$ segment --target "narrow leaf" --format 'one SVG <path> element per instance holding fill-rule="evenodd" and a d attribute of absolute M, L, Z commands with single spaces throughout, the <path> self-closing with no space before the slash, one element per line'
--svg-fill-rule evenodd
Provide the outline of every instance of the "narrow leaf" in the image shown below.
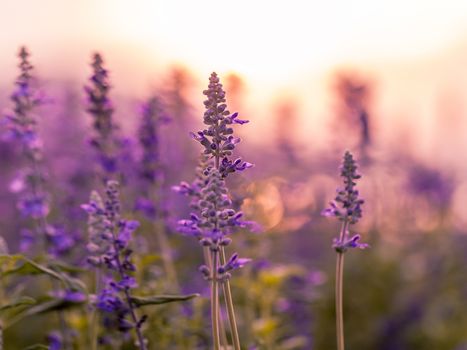
<path fill-rule="evenodd" d="M 30 297 L 24 296 L 22 296 L 5 305 L 2 305 L 0 308 L 0 313 L 6 310 L 22 306 L 31 305 L 35 304 L 36 302 L 36 300 Z"/>
<path fill-rule="evenodd" d="M 137 296 L 131 296 L 131 300 L 137 307 L 151 305 L 156 305 L 169 303 L 189 300 L 199 296 L 199 294 L 195 293 L 194 294 L 184 295 L 159 295 L 139 297 Z"/>

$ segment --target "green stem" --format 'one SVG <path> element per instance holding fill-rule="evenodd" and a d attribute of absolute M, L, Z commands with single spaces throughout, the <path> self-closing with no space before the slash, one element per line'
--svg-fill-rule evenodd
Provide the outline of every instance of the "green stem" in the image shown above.
<path fill-rule="evenodd" d="M 338 251 L 337 255 L 336 268 L 336 318 L 337 350 L 344 350 L 344 332 L 343 309 L 343 277 L 344 257 L 344 253 Z"/>
<path fill-rule="evenodd" d="M 232 295 L 230 285 L 230 283 L 227 279 L 223 284 L 224 293 L 226 306 L 227 306 L 227 312 L 232 335 L 233 344 L 235 350 L 241 350 L 236 320 L 234 308 Z M 222 245 L 220 248 L 220 261 L 221 265 L 225 265 L 226 261 L 225 250 Z"/>
<path fill-rule="evenodd" d="M 90 339 L 91 350 L 97 350 L 98 344 L 98 327 L 99 329 L 98 320 L 98 316 L 97 311 L 95 307 L 93 307 L 91 312 L 90 315 L 89 327 Z M 100 275 L 99 271 L 101 271 L 97 268 L 95 269 L 94 270 L 94 289 L 96 296 L 99 289 L 100 283 Z"/>
<path fill-rule="evenodd" d="M 219 329 L 221 342 L 222 348 L 224 350 L 228 350 L 229 348 L 226 331 L 223 318 L 222 316 L 221 307 L 219 307 Z"/>
<path fill-rule="evenodd" d="M 343 308 L 343 280 L 344 258 L 344 251 L 337 251 L 336 268 L 336 288 L 335 292 L 336 312 L 336 325 L 337 347 L 338 350 L 345 350 L 344 341 L 344 331 Z M 341 244 L 344 243 L 346 237 L 348 221 L 346 217 L 342 225 L 339 237 L 339 241 Z"/>
<path fill-rule="evenodd" d="M 212 267 L 211 296 L 211 310 L 212 328 L 212 332 L 214 347 L 215 350 L 220 350 L 220 345 L 219 322 L 219 310 L 218 289 L 218 285 L 217 281 L 218 277 L 217 271 L 218 267 L 218 251 L 214 249 L 211 252 L 212 260 L 211 258 L 212 263 Z"/>

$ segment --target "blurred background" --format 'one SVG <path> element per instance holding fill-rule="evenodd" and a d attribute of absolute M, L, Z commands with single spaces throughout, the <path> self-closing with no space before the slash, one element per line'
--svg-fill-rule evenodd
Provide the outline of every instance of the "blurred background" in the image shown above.
<path fill-rule="evenodd" d="M 467 206 L 467 138 L 467 2 L 462 0 L 388 1 L 353 0 L 308 1 L 140 0 L 60 0 L 26 1 L 0 0 L 0 110 L 11 108 L 10 96 L 17 73 L 17 51 L 22 44 L 30 49 L 38 83 L 49 100 L 39 113 L 49 175 L 54 180 L 55 202 L 65 204 L 53 214 L 58 217 L 66 210 L 79 212 L 79 204 L 86 202 L 90 190 L 87 142 L 91 121 L 85 111 L 83 87 L 90 75 L 91 54 L 100 51 L 110 72 L 115 117 L 130 145 L 139 124 L 141 103 L 155 94 L 161 98 L 171 122 L 161 129 L 167 226 L 184 290 L 195 293 L 206 287 L 200 275 L 194 273 L 200 257 L 191 249 L 198 244 L 173 232 L 174 222 L 188 213 L 187 201 L 170 192 L 170 186 L 193 179 L 199 148 L 187 134 L 202 127 L 203 99 L 210 72 L 217 71 L 226 90 L 229 109 L 251 122 L 236 130 L 242 139 L 237 152 L 256 166 L 230 182 L 233 196 L 248 218 L 256 221 L 264 228 L 260 234 L 243 232 L 234 238 L 238 250 L 255 261 L 233 279 L 242 335 L 254 349 L 309 349 L 326 350 L 334 348 L 334 253 L 330 245 L 339 228 L 339 222 L 320 216 L 339 185 L 338 167 L 345 149 L 351 150 L 359 162 L 363 177 L 358 185 L 365 200 L 363 220 L 354 228 L 372 248 L 347 254 L 344 289 L 347 344 L 350 349 L 409 350 L 467 350 Z M 7 142 L 0 140 L 0 233 L 6 237 L 12 252 L 19 248 L 15 233 L 21 222 L 8 187 L 14 176 L 16 157 Z M 79 225 L 85 226 L 84 213 Z"/>

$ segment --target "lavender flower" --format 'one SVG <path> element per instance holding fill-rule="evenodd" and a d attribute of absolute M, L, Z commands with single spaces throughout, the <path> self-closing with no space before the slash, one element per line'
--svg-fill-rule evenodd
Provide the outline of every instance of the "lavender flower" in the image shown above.
<path fill-rule="evenodd" d="M 240 157 L 234 160 L 230 159 L 236 146 L 241 140 L 233 135 L 232 124 L 246 124 L 247 120 L 240 120 L 237 113 L 231 114 L 227 109 L 225 95 L 216 73 L 212 73 L 209 80 L 208 89 L 202 93 L 208 97 L 204 103 L 206 110 L 204 114 L 204 123 L 208 128 L 190 135 L 204 147 L 203 155 L 200 167 L 198 167 L 196 180 L 191 184 L 183 182 L 178 186 L 172 187 L 175 191 L 191 197 L 191 207 L 195 210 L 191 214 L 189 219 L 179 221 L 179 231 L 197 237 L 205 252 L 205 265 L 200 266 L 200 271 L 211 284 L 211 310 L 213 341 L 215 350 L 220 349 L 218 302 L 218 283 L 223 283 L 227 308 L 232 334 L 234 349 L 239 350 L 240 345 L 229 281 L 231 271 L 245 265 L 251 259 L 239 258 L 237 253 L 233 254 L 230 259 L 226 259 L 225 248 L 232 241 L 226 236 L 237 228 L 246 227 L 250 224 L 242 219 L 243 214 L 233 208 L 225 183 L 225 179 L 229 174 L 252 167 L 250 163 L 243 161 Z"/>
<path fill-rule="evenodd" d="M 160 197 L 162 179 L 163 175 L 161 171 L 160 154 L 160 144 L 159 129 L 160 125 L 167 123 L 169 120 L 163 113 L 160 101 L 157 97 L 151 97 L 142 107 L 142 116 L 141 123 L 138 130 L 138 136 L 141 149 L 141 154 L 138 171 L 142 184 L 141 194 L 136 200 L 135 205 L 135 209 L 141 212 L 147 219 L 151 220 L 156 219 L 156 216 L 162 212 L 161 208 L 156 208 L 157 204 L 162 205 L 160 200 L 156 203 L 156 198 L 150 194 L 156 191 L 155 196 Z"/>
<path fill-rule="evenodd" d="M 63 339 L 59 332 L 55 331 L 51 331 L 47 336 L 47 340 L 49 344 L 48 347 L 49 350 L 59 350 L 63 349 L 64 344 Z"/>
<path fill-rule="evenodd" d="M 225 94 L 216 73 L 212 73 L 209 80 L 208 89 L 202 92 L 208 97 L 204 104 L 206 109 L 203 121 L 209 127 L 196 133 L 191 133 L 192 138 L 200 142 L 204 148 L 204 153 L 212 156 L 215 160 L 215 164 L 224 178 L 230 173 L 237 171 L 241 171 L 251 167 L 253 165 L 238 158 L 234 162 L 228 159 L 232 154 L 236 146 L 240 142 L 240 138 L 234 137 L 233 132 L 232 124 L 244 124 L 249 121 L 237 119 L 238 113 L 231 114 L 227 109 Z M 218 162 L 222 159 L 222 163 Z"/>
<path fill-rule="evenodd" d="M 61 227 L 47 224 L 47 217 L 50 211 L 50 197 L 46 188 L 46 181 L 47 177 L 43 169 L 43 158 L 42 141 L 38 134 L 35 111 L 45 100 L 34 86 L 35 80 L 32 74 L 33 67 L 29 61 L 29 54 L 26 48 L 22 47 L 19 52 L 20 64 L 20 74 L 16 82 L 16 89 L 11 96 L 14 106 L 12 111 L 6 115 L 8 130 L 6 135 L 11 141 L 15 141 L 21 146 L 25 167 L 21 169 L 10 185 L 10 190 L 19 195 L 17 206 L 23 217 L 33 219 L 35 223 L 37 234 L 27 229 L 22 230 L 22 240 L 20 244 L 21 251 L 25 252 L 30 250 L 36 241 L 43 240 L 49 254 L 55 257 L 62 256 L 69 252 L 76 241 L 76 237 L 72 236 Z"/>
<path fill-rule="evenodd" d="M 119 142 L 114 137 L 114 132 L 117 128 L 112 117 L 114 109 L 108 96 L 110 85 L 108 76 L 108 72 L 103 65 L 103 60 L 100 54 L 96 53 L 93 57 L 92 67 L 93 69 L 93 74 L 90 79 L 90 84 L 84 87 L 88 97 L 88 106 L 87 110 L 93 118 L 93 126 L 95 130 L 95 134 L 90 141 L 91 145 L 96 149 L 98 161 L 104 174 L 102 178 L 107 179 L 112 174 L 116 173 L 118 169 L 117 164 L 117 159 L 115 149 Z"/>
<path fill-rule="evenodd" d="M 38 135 L 35 109 L 43 103 L 43 98 L 35 87 L 35 80 L 32 74 L 33 67 L 29 60 L 29 53 L 26 48 L 22 47 L 19 52 L 19 62 L 20 74 L 16 81 L 16 88 L 11 97 L 14 106 L 11 112 L 6 115 L 7 132 L 6 137 L 20 146 L 22 150 L 22 156 L 24 163 L 24 168 L 20 169 L 16 177 L 10 185 L 10 190 L 18 194 L 19 198 L 16 205 L 24 218 L 33 220 L 36 231 L 35 235 L 30 229 L 22 229 L 25 234 L 26 241 L 20 244 L 22 248 L 32 248 L 34 242 L 40 239 L 46 244 L 46 235 L 52 229 L 47 223 L 46 219 L 50 210 L 50 199 L 45 187 L 46 176 L 42 168 L 43 153 L 42 148 L 42 141 Z"/>
<path fill-rule="evenodd" d="M 196 182 L 190 186 L 186 182 L 172 188 L 177 191 L 192 196 L 192 206 L 199 211 L 191 213 L 190 219 L 179 221 L 179 228 L 181 232 L 190 234 L 200 239 L 201 245 L 217 246 L 218 244 L 229 245 L 228 241 L 225 237 L 238 227 L 243 228 L 248 226 L 249 222 L 242 220 L 243 213 L 232 208 L 232 203 L 229 197 L 224 179 L 217 168 L 207 167 L 203 174 L 202 187 Z"/>
<path fill-rule="evenodd" d="M 155 184 L 160 174 L 160 138 L 158 134 L 160 126 L 169 122 L 169 118 L 163 114 L 161 103 L 157 97 L 152 97 L 148 102 L 143 105 L 141 124 L 138 131 L 139 135 L 139 140 L 142 150 L 140 177 L 150 184 Z"/>
<path fill-rule="evenodd" d="M 138 286 L 132 274 L 136 270 L 130 258 L 132 253 L 130 246 L 131 236 L 138 226 L 138 222 L 125 220 L 120 217 L 119 183 L 115 181 L 108 181 L 106 187 L 106 197 L 104 202 L 97 192 L 93 192 L 89 203 L 81 206 L 89 214 L 89 229 L 90 241 L 88 245 L 89 255 L 88 261 L 93 265 L 102 268 L 107 274 L 103 288 L 99 291 L 95 305 L 103 313 L 103 323 L 107 330 L 117 330 L 124 333 L 134 329 L 138 338 L 139 349 L 146 349 L 146 344 L 141 332 L 141 328 L 147 316 L 140 318 L 136 316 L 135 307 L 131 300 L 131 290 Z"/>
<path fill-rule="evenodd" d="M 329 217 L 333 216 L 344 222 L 342 235 L 338 239 L 334 239 L 333 247 L 338 251 L 344 252 L 349 248 L 357 248 L 364 249 L 368 247 L 368 245 L 363 243 L 359 243 L 360 235 L 355 235 L 349 238 L 348 225 L 357 223 L 362 216 L 362 211 L 361 207 L 364 202 L 364 200 L 359 197 L 359 191 L 355 188 L 356 184 L 355 180 L 362 178 L 357 172 L 357 166 L 350 151 L 346 151 L 344 157 L 343 163 L 340 169 L 340 174 L 343 179 L 344 187 L 337 189 L 337 194 L 334 200 L 330 203 L 330 207 L 324 210 L 322 214 Z"/>
<path fill-rule="evenodd" d="M 356 183 L 355 181 L 361 177 L 357 172 L 357 166 L 350 151 L 346 151 L 344 157 L 343 163 L 340 169 L 340 174 L 343 179 L 344 189 L 337 189 L 337 195 L 331 203 L 329 208 L 323 211 L 323 216 L 334 216 L 343 222 L 339 237 L 334 239 L 333 246 L 337 253 L 336 270 L 336 324 L 337 346 L 338 350 L 344 350 L 344 332 L 343 309 L 343 282 L 344 254 L 348 248 L 357 248 L 364 249 L 369 246 L 364 243 L 359 243 L 360 235 L 349 236 L 348 226 L 357 223 L 362 216 L 361 206 L 364 202 L 359 196 L 359 192 L 355 189 Z"/>

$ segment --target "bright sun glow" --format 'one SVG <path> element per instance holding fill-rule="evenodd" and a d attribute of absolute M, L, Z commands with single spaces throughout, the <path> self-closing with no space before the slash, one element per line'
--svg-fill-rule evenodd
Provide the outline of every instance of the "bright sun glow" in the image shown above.
<path fill-rule="evenodd" d="M 216 70 L 220 71 L 235 70 L 254 79 L 270 79 L 279 80 L 302 73 L 306 70 L 322 69 L 345 61 L 417 56 L 437 49 L 447 44 L 467 29 L 467 2 L 462 0 L 451 0 L 448 7 L 446 2 L 432 0 L 416 1 L 395 0 L 388 2 L 369 0 L 344 1 L 340 0 L 321 1 L 309 0 L 276 1 L 272 0 L 238 0 L 234 1 L 212 0 L 187 1 L 179 0 L 164 1 L 146 0 L 131 2 L 125 0 L 101 2 L 110 11 L 109 16 L 113 21 L 112 34 L 151 47 L 164 57 L 188 62 L 201 72 Z"/>

